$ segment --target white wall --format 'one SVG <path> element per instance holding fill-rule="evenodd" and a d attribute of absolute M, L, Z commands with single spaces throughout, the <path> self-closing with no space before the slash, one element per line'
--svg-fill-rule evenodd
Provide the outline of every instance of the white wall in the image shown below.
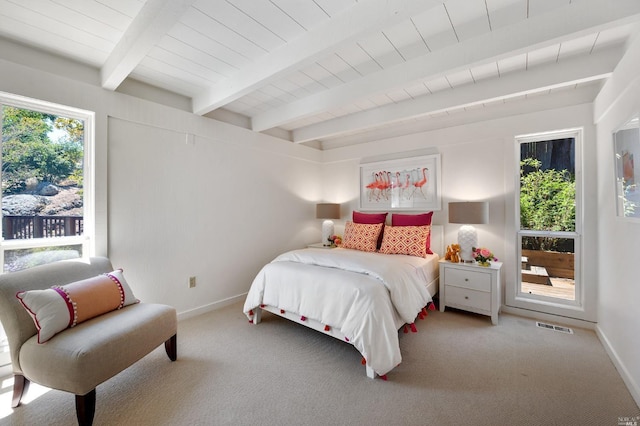
<path fill-rule="evenodd" d="M 315 218 L 315 203 L 321 200 L 320 153 L 316 150 L 263 135 L 180 110 L 102 89 L 90 83 L 65 78 L 0 58 L 0 91 L 96 111 L 96 147 L 97 255 L 109 255 L 115 267 L 123 267 L 137 297 L 145 301 L 172 304 L 183 314 L 193 314 L 246 293 L 253 278 L 260 268 L 280 252 L 320 240 L 320 224 Z M 197 276 L 197 288 L 188 289 L 188 276 Z M 40 68 L 46 69 L 46 63 L 39 63 Z"/>
<path fill-rule="evenodd" d="M 640 253 L 640 222 L 621 219 L 616 216 L 614 157 L 614 147 L 612 133 L 634 115 L 640 114 L 640 37 L 636 37 L 627 52 L 594 102 L 594 119 L 597 125 L 598 149 L 598 201 L 597 210 L 599 221 L 597 258 L 600 265 L 598 273 L 599 290 L 598 305 L 598 321 L 597 331 L 638 404 L 640 405 L 640 321 L 638 306 L 640 299 L 640 283 L 638 279 L 638 253 Z"/>
<path fill-rule="evenodd" d="M 515 135 L 577 127 L 584 127 L 585 213 L 584 259 L 599 259 L 585 264 L 584 277 L 587 285 L 598 285 L 598 332 L 639 404 L 640 362 L 640 323 L 636 305 L 640 295 L 634 263 L 640 250 L 640 225 L 615 218 L 611 131 L 640 109 L 640 47 L 637 39 L 595 103 L 596 140 L 590 104 L 552 108 L 546 111 L 514 115 L 508 104 L 494 112 L 503 119 L 486 118 L 481 121 L 321 152 L 204 118 L 176 109 L 100 89 L 97 72 L 44 55 L 30 56 L 26 49 L 1 41 L 2 55 L 13 60 L 0 59 L 0 91 L 96 111 L 97 254 L 109 255 L 117 267 L 123 266 L 140 299 L 173 304 L 181 313 L 194 313 L 245 292 L 258 269 L 279 252 L 319 240 L 319 222 L 313 218 L 315 201 L 343 202 L 342 220 L 337 222 L 339 231 L 358 204 L 359 163 L 441 152 L 443 209 L 435 214 L 434 221 L 445 226 L 444 243 L 455 242 L 457 226 L 447 224 L 447 201 L 475 199 L 491 199 L 490 224 L 479 228 L 479 242 L 492 248 L 505 264 L 506 286 L 515 281 L 514 234 Z M 186 280 L 189 275 L 197 275 L 198 287 L 188 290 Z M 162 102 L 172 103 L 171 97 L 162 96 Z"/>
<path fill-rule="evenodd" d="M 504 261 L 503 272 L 503 284 L 513 287 L 519 268 L 515 258 L 515 201 L 514 194 L 518 169 L 515 136 L 519 135 L 572 128 L 583 128 L 583 153 L 584 181 L 586 194 L 583 207 L 585 220 L 583 243 L 585 260 L 593 258 L 597 254 L 596 233 L 596 201 L 594 188 L 596 184 L 595 159 L 596 151 L 595 130 L 592 124 L 592 104 L 582 104 L 575 106 L 558 108 L 456 126 L 346 147 L 325 152 L 324 178 L 325 182 L 324 191 L 330 186 L 332 193 L 341 194 L 344 203 L 342 226 L 352 210 L 358 209 L 359 163 L 436 153 L 440 153 L 442 161 L 442 210 L 434 213 L 434 223 L 444 225 L 444 246 L 457 241 L 458 225 L 449 225 L 447 203 L 453 201 L 490 200 L 490 224 L 477 226 L 479 244 L 489 247 L 500 260 Z M 575 312 L 576 318 L 589 321 L 596 321 L 596 279 L 597 265 L 593 262 L 585 261 L 584 266 L 583 282 L 590 296 L 585 302 L 587 309 L 583 312 Z"/>

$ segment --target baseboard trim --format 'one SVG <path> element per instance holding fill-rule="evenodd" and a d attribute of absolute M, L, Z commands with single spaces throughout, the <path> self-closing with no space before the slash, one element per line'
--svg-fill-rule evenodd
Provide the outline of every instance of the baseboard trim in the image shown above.
<path fill-rule="evenodd" d="M 190 310 L 178 313 L 178 321 L 180 321 L 222 308 L 241 301 L 245 299 L 248 293 L 243 293 L 238 295 L 234 296 L 215 302 L 206 305 Z"/>
<path fill-rule="evenodd" d="M 556 324 L 592 330 L 595 330 L 596 324 L 592 322 L 556 315 L 543 313 L 535 311 L 503 305 L 501 308 L 501 312 L 520 316 L 533 319 Z"/>
<path fill-rule="evenodd" d="M 596 326 L 595 330 L 598 337 L 606 352 L 616 368 L 636 403 L 640 408 L 640 386 L 634 379 L 627 369 L 615 350 L 612 346 L 608 338 L 599 326 Z"/>

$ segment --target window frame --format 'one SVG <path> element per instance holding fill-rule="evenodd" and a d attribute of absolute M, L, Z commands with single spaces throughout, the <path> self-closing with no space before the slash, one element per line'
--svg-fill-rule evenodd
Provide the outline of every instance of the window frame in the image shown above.
<path fill-rule="evenodd" d="M 96 250 L 95 237 L 95 118 L 95 112 L 12 94 L 0 91 L 0 124 L 3 121 L 3 106 L 25 109 L 81 120 L 84 124 L 83 173 L 83 234 L 78 236 L 71 236 L 27 239 L 7 240 L 0 238 L 0 274 L 6 273 L 4 269 L 5 251 L 45 247 L 53 247 L 73 245 L 82 245 L 82 257 L 86 258 L 95 255 Z M 0 125 L 0 171 L 2 164 L 2 126 Z M 0 195 L 0 209 L 2 206 L 2 200 Z M 0 232 L 3 224 L 0 220 Z"/>
<path fill-rule="evenodd" d="M 515 152 L 515 161 L 516 181 L 514 201 L 515 205 L 515 234 L 516 264 L 521 264 L 522 236 L 548 236 L 564 238 L 570 238 L 574 240 L 574 268 L 575 296 L 574 300 L 566 300 L 538 295 L 529 294 L 522 291 L 521 274 L 517 273 L 513 286 L 512 292 L 507 292 L 508 302 L 516 307 L 533 310 L 544 313 L 574 317 L 576 311 L 584 312 L 586 307 L 585 284 L 582 276 L 583 258 L 582 236 L 584 231 L 583 212 L 583 156 L 584 132 L 581 127 L 523 135 L 519 135 L 514 138 L 516 147 Z M 537 142 L 565 138 L 575 138 L 575 173 L 576 202 L 575 231 L 545 231 L 521 229 L 520 216 L 520 147 L 522 143 Z"/>

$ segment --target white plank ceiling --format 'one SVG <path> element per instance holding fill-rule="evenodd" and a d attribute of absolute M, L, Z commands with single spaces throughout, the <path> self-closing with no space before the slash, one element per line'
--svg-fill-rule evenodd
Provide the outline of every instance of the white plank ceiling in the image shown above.
<path fill-rule="evenodd" d="M 623 54 L 629 39 L 637 34 L 640 21 L 640 0 L 145 0 L 0 0 L 0 36 L 97 68 L 104 88 L 116 91 L 126 78 L 136 80 L 191 98 L 194 113 L 237 124 L 321 149 L 329 149 L 369 140 L 377 134 L 392 135 L 432 125 L 440 119 L 487 110 L 498 111 L 507 102 L 522 102 L 537 97 L 579 91 L 592 99 L 601 83 L 610 75 Z"/>

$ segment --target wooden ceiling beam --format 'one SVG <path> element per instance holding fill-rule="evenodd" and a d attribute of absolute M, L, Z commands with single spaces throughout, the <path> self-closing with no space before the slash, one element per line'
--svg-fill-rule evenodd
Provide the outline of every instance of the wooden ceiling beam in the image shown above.
<path fill-rule="evenodd" d="M 458 89 L 446 90 L 393 104 L 383 106 L 314 124 L 292 131 L 293 142 L 302 143 L 354 132 L 365 129 L 441 112 L 455 108 L 468 107 L 501 99 L 507 99 L 606 78 L 610 75 L 623 54 L 622 48 L 618 47 L 590 55 L 571 58 L 558 63 L 543 65 L 525 71 L 515 72 L 463 86 Z"/>
<path fill-rule="evenodd" d="M 353 103 L 358 100 L 373 95 L 371 89 L 376 87 L 377 93 L 385 93 L 393 89 L 418 81 L 424 81 L 441 77 L 455 72 L 563 42 L 577 36 L 586 35 L 627 23 L 636 21 L 640 15 L 640 3 L 636 0 L 618 0 L 614 2 L 604 2 L 600 0 L 582 0 L 558 8 L 549 13 L 538 15 L 425 55 L 328 90 L 321 92 L 262 113 L 252 117 L 252 130 L 261 131 L 315 115 L 319 113 Z"/>
<path fill-rule="evenodd" d="M 333 52 L 340 46 L 371 33 L 396 24 L 410 17 L 442 4 L 443 0 L 369 0 L 359 2 L 345 12 L 329 20 L 325 24 L 307 32 L 302 36 L 286 44 L 230 77 L 215 84 L 207 91 L 193 99 L 193 112 L 202 115 L 221 107 L 257 89 L 273 82 L 291 72 L 309 65 Z"/>
<path fill-rule="evenodd" d="M 101 68 L 100 72 L 102 88 L 115 90 L 149 52 L 169 31 L 196 0 L 147 0 L 143 7 L 127 29 Z"/>

